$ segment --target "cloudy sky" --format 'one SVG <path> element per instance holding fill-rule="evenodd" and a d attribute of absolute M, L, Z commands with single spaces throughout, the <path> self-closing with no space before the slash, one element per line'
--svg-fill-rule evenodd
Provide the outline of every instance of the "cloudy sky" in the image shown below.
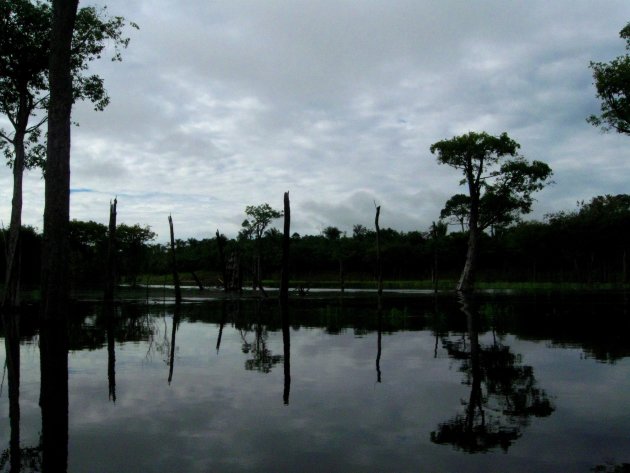
<path fill-rule="evenodd" d="M 121 64 L 104 59 L 91 67 L 104 78 L 112 102 L 104 112 L 94 112 L 89 104 L 77 104 L 72 115 L 81 125 L 73 130 L 71 218 L 107 222 L 109 200 L 118 195 L 120 223 L 151 225 L 161 243 L 167 239 L 167 216 L 172 213 L 178 239 L 211 237 L 217 228 L 229 236 L 237 235 L 247 205 L 267 203 L 281 210 L 284 191 L 291 191 L 292 231 L 314 235 L 331 224 L 351 233 L 353 224 L 373 225 L 375 202 L 382 206 L 381 225 L 405 231 L 426 230 L 450 195 L 460 191 L 458 171 L 438 164 L 428 148 L 437 141 L 470 131 L 506 132 L 517 141 L 525 158 L 545 161 L 553 168 L 555 184 L 538 195 L 532 218 L 541 219 L 545 213 L 575 208 L 576 202 L 601 194 L 628 193 L 630 137 L 602 133 L 584 120 L 599 109 L 588 64 L 590 60 L 606 61 L 626 52 L 617 32 L 630 20 L 630 4 L 625 0 L 485 0 L 183 0 L 81 1 L 81 5 L 108 5 L 108 12 L 138 23 L 140 30 L 128 29 L 131 41 Z M 31 171 L 25 182 L 24 221 L 41 229 L 44 185 L 39 172 Z M 0 217 L 6 227 L 10 218 L 10 169 L 0 171 Z"/>

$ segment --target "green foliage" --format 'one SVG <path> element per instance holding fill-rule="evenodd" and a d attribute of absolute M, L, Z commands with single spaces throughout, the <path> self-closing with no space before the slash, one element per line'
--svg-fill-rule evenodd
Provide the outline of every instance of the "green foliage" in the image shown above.
<path fill-rule="evenodd" d="M 441 213 L 440 218 L 452 217 L 462 224 L 467 220 L 473 231 L 480 231 L 493 226 L 506 226 L 518 220 L 520 215 L 530 213 L 533 202 L 533 193 L 542 189 L 548 184 L 552 171 L 548 165 L 539 161 L 529 162 L 517 154 L 520 145 L 503 133 L 497 137 L 484 133 L 469 132 L 469 133 L 433 144 L 430 148 L 440 164 L 446 164 L 461 171 L 464 176 L 460 184 L 468 184 L 469 195 L 457 194 L 449 199 Z"/>
<path fill-rule="evenodd" d="M 263 236 L 265 230 L 272 220 L 279 218 L 283 216 L 283 212 L 274 209 L 267 203 L 256 206 L 247 206 L 244 213 L 249 217 L 243 221 L 241 235 L 247 239 L 254 237 L 258 240 Z"/>
<path fill-rule="evenodd" d="M 49 2 L 25 0 L 0 0 L 0 113 L 6 115 L 14 129 L 13 133 L 0 130 L 0 147 L 9 161 L 13 161 L 13 150 L 7 144 L 21 146 L 20 142 L 25 137 L 26 167 L 40 166 L 43 162 L 43 151 L 39 144 L 40 128 L 47 120 L 48 95 L 48 65 L 52 12 Z M 73 78 L 74 100 L 90 100 L 97 110 L 103 110 L 109 102 L 102 77 L 88 74 L 89 63 L 100 58 L 109 43 L 114 47 L 113 60 L 121 61 L 121 50 L 128 46 L 129 38 L 124 36 L 123 32 L 127 25 L 138 28 L 135 23 L 127 23 L 123 17 L 107 17 L 106 8 L 84 7 L 78 11 L 72 43 L 71 65 Z"/>
<path fill-rule="evenodd" d="M 591 124 L 601 128 L 605 131 L 613 130 L 625 134 L 630 134 L 630 57 L 627 53 L 608 62 L 591 62 L 590 67 L 593 72 L 594 83 L 600 103 L 601 115 L 592 115 L 586 120 Z M 626 41 L 626 50 L 630 50 L 630 22 L 620 32 L 620 38 Z"/>

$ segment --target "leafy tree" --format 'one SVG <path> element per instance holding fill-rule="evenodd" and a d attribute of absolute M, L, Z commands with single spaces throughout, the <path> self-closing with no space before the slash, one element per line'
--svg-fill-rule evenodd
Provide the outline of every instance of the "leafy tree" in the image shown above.
<path fill-rule="evenodd" d="M 267 228 L 272 221 L 283 216 L 283 212 L 273 209 L 268 203 L 264 203 L 257 206 L 247 206 L 245 212 L 248 218 L 243 221 L 240 236 L 246 239 L 255 238 L 255 250 L 252 283 L 254 288 L 259 287 L 264 294 L 264 290 L 262 289 L 261 252 L 262 238 Z"/>
<path fill-rule="evenodd" d="M 459 224 L 463 233 L 465 230 L 465 226 L 468 222 L 470 206 L 470 197 L 464 194 L 455 194 L 445 204 L 444 208 L 440 211 L 440 220 L 450 219 L 450 223 Z"/>
<path fill-rule="evenodd" d="M 116 231 L 117 237 L 117 243 L 121 253 L 121 263 L 122 270 L 130 281 L 132 285 L 136 285 L 138 275 L 143 267 L 147 264 L 148 256 L 148 251 L 147 244 L 155 239 L 156 235 L 149 226 L 142 226 L 138 224 L 131 225 L 119 224 Z"/>
<path fill-rule="evenodd" d="M 464 292 L 473 291 L 479 238 L 483 230 L 493 225 L 508 223 L 517 219 L 520 214 L 530 213 L 533 202 L 532 194 L 544 187 L 552 172 L 548 165 L 539 161 L 528 162 L 523 157 L 518 155 L 519 144 L 503 133 L 499 136 L 493 136 L 486 133 L 469 132 L 469 133 L 434 143 L 430 148 L 431 153 L 436 154 L 439 164 L 445 164 L 461 171 L 464 177 L 459 184 L 467 184 L 469 201 L 468 222 L 469 235 L 466 262 L 456 289 Z"/>
<path fill-rule="evenodd" d="M 5 292 L 3 300 L 5 305 L 14 306 L 19 303 L 17 288 L 19 278 L 17 256 L 22 209 L 22 186 L 24 170 L 36 166 L 44 166 L 45 148 L 40 142 L 41 127 L 48 120 L 50 103 L 49 60 L 51 45 L 52 9 L 49 2 L 25 0 L 0 0 L 0 113 L 6 115 L 13 129 L 11 133 L 0 128 L 0 146 L 13 170 L 13 192 L 8 251 Z M 84 7 L 76 13 L 70 43 L 69 67 L 71 80 L 71 103 L 77 100 L 90 100 L 97 110 L 103 110 L 109 101 L 102 78 L 87 73 L 89 63 L 100 57 L 108 41 L 112 41 L 115 49 L 113 60 L 121 60 L 121 49 L 128 45 L 129 39 L 121 35 L 126 23 L 122 17 L 107 17 L 104 8 Z"/>
<path fill-rule="evenodd" d="M 597 96 L 600 100 L 601 114 L 588 117 L 587 121 L 593 125 L 601 128 L 605 131 L 613 130 L 623 134 L 630 134 L 630 55 L 626 54 L 618 57 L 609 62 L 591 62 L 590 67 L 593 72 L 594 84 L 597 91 Z M 620 38 L 626 41 L 626 50 L 630 52 L 630 22 L 620 32 Z"/>

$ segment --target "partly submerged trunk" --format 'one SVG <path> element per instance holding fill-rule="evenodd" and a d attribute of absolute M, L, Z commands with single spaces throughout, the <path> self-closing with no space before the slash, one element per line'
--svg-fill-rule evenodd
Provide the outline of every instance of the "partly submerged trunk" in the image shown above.
<path fill-rule="evenodd" d="M 57 319 L 66 319 L 69 292 L 68 275 L 69 247 L 68 243 L 70 191 L 70 143 L 71 113 L 73 101 L 73 92 L 71 72 L 71 43 L 78 4 L 78 0 L 53 0 L 53 20 L 51 32 L 51 45 L 49 74 L 50 98 L 48 113 L 48 131 L 45 182 L 44 233 L 42 252 L 42 315 L 44 320 Z"/>
<path fill-rule="evenodd" d="M 471 198 L 469 222 L 469 234 L 466 261 L 457 286 L 457 292 L 472 292 L 474 289 L 475 277 L 477 262 L 478 243 L 480 234 L 479 223 L 479 197 L 474 188 L 471 188 Z"/>
<path fill-rule="evenodd" d="M 479 232 L 471 229 L 469 235 L 466 261 L 457 286 L 457 291 L 462 292 L 472 292 L 474 289 L 475 276 L 477 263 L 477 257 Z"/>

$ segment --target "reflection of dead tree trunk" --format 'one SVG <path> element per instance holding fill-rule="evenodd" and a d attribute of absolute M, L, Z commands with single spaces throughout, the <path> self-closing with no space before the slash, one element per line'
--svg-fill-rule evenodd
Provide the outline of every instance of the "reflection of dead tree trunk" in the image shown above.
<path fill-rule="evenodd" d="M 290 391 L 291 385 L 290 351 L 290 325 L 288 303 L 284 303 L 281 305 L 282 317 L 283 347 L 284 365 L 284 380 L 283 401 L 285 405 L 289 404 Z"/>
<path fill-rule="evenodd" d="M 108 234 L 107 270 L 106 275 L 104 300 L 107 304 L 113 302 L 114 296 L 114 290 L 116 283 L 116 233 L 117 199 L 115 198 L 113 202 L 110 203 L 110 210 Z"/>
<path fill-rule="evenodd" d="M 109 398 L 112 402 L 116 403 L 116 372 L 115 368 L 116 360 L 115 350 L 116 308 L 112 305 L 106 303 L 104 307 L 106 321 L 107 331 L 108 366 L 108 380 Z"/>
<path fill-rule="evenodd" d="M 377 314 L 378 320 L 377 331 L 378 329 L 377 340 L 377 353 L 376 362 L 377 380 L 378 384 L 382 382 L 380 363 L 382 351 L 382 310 L 378 308 Z"/>
<path fill-rule="evenodd" d="M 173 281 L 175 288 L 175 297 L 176 303 L 178 306 L 181 302 L 181 291 L 179 277 L 177 269 L 176 254 L 174 232 L 172 218 L 170 214 L 168 218 L 170 230 L 171 254 L 171 263 L 172 267 Z"/>
<path fill-rule="evenodd" d="M 5 334 L 6 364 L 8 373 L 9 407 L 10 429 L 11 430 L 9 447 L 11 471 L 19 472 L 21 461 L 20 438 L 20 407 L 19 403 L 20 387 L 20 356 L 19 333 L 19 313 L 14 311 L 8 311 L 2 313 L 2 318 Z"/>
<path fill-rule="evenodd" d="M 288 297 L 289 275 L 289 261 L 290 239 L 290 222 L 291 218 L 290 213 L 290 209 L 289 192 L 284 192 L 284 219 L 282 251 L 281 285 L 280 286 L 280 298 L 281 302 L 286 304 Z"/>
<path fill-rule="evenodd" d="M 175 349 L 175 343 L 176 333 L 179 323 L 179 305 L 176 304 L 174 311 L 172 325 L 172 329 L 170 345 L 169 363 L 169 367 L 168 384 L 170 385 L 172 380 L 174 367 Z"/>

